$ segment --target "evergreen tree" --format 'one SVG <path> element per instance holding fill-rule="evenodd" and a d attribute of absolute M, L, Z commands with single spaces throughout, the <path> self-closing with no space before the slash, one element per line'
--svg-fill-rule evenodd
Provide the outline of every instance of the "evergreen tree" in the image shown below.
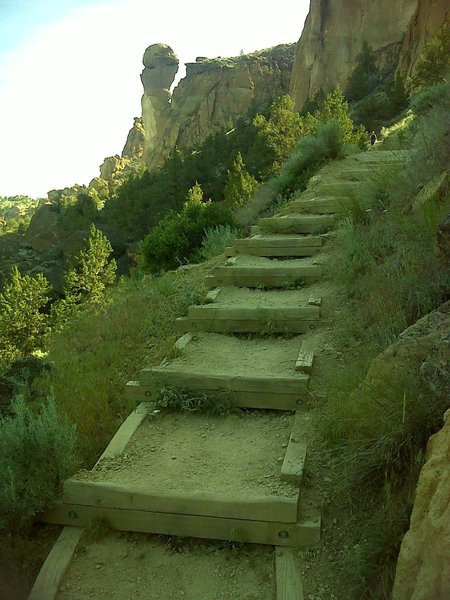
<path fill-rule="evenodd" d="M 37 349 L 42 348 L 49 329 L 48 322 L 48 316 L 44 310 L 49 301 L 50 286 L 43 274 L 37 274 L 34 278 L 27 275 L 22 276 L 17 267 L 13 267 L 10 280 L 0 295 L 0 361 L 11 362 L 22 356 L 27 356 Z"/>
<path fill-rule="evenodd" d="M 240 151 L 237 154 L 231 170 L 229 171 L 224 192 L 224 204 L 230 208 L 247 203 L 252 197 L 258 185 L 258 184 L 255 178 L 247 172 Z"/>
<path fill-rule="evenodd" d="M 376 63 L 375 55 L 368 43 L 364 41 L 362 50 L 356 59 L 356 65 L 347 83 L 345 94 L 346 98 L 351 102 L 357 101 L 363 98 L 372 92 L 379 82 L 379 72 Z"/>
<path fill-rule="evenodd" d="M 115 282 L 116 272 L 116 263 L 114 259 L 109 260 L 112 250 L 111 244 L 105 235 L 92 224 L 90 228 L 90 234 L 86 244 L 86 248 L 80 251 L 73 267 L 65 273 L 64 299 L 54 304 L 53 311 L 57 324 L 64 325 L 74 314 L 81 305 L 105 306 L 105 290 Z"/>
<path fill-rule="evenodd" d="M 355 136 L 353 132 L 354 125 L 350 115 L 349 105 L 344 96 L 339 86 L 338 86 L 333 90 L 328 92 L 322 106 L 318 109 L 314 115 L 317 123 L 326 123 L 332 120 L 338 121 L 342 131 L 344 143 L 355 142 Z"/>
<path fill-rule="evenodd" d="M 259 114 L 254 117 L 253 123 L 266 146 L 270 159 L 270 163 L 269 174 L 275 174 L 279 169 L 281 165 L 290 153 L 298 140 L 304 132 L 304 123 L 302 118 L 298 112 L 294 111 L 294 107 L 292 98 L 286 95 L 281 97 L 272 104 L 268 119 L 263 115 Z"/>

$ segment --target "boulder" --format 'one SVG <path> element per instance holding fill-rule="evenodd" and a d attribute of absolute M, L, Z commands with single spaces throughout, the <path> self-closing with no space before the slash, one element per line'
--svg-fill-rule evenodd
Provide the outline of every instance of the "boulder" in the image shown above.
<path fill-rule="evenodd" d="M 450 455 L 450 409 L 445 413 L 443 429 L 429 439 L 426 451 L 426 461 L 419 478 L 409 530 L 403 538 L 398 561 L 392 596 L 392 600 L 447 600 L 449 596 L 450 582 L 450 473 L 449 465 Z"/>
<path fill-rule="evenodd" d="M 34 214 L 31 220 L 25 235 L 25 240 L 36 253 L 43 253 L 55 250 L 59 245 L 59 228 L 58 221 L 59 215 L 57 206 L 52 203 L 43 203 Z"/>

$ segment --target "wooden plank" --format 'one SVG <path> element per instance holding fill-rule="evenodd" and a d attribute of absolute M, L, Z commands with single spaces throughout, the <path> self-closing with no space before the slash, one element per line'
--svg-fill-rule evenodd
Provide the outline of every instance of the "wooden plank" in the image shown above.
<path fill-rule="evenodd" d="M 90 527 L 93 520 L 103 520 L 113 529 L 123 531 L 130 531 L 200 538 L 215 539 L 284 546 L 303 547 L 316 546 L 320 540 L 320 517 L 315 517 L 303 522 L 292 524 L 212 517 L 160 513 L 156 512 L 85 506 L 74 504 L 64 504 L 58 503 L 44 513 L 42 518 L 43 522 L 67 525 L 75 525 L 79 527 Z"/>
<path fill-rule="evenodd" d="M 27 600 L 53 600 L 57 597 L 59 589 L 77 546 L 84 531 L 81 527 L 66 526 L 62 531 L 42 566 Z"/>
<path fill-rule="evenodd" d="M 115 457 L 122 453 L 127 444 L 136 430 L 147 415 L 148 414 L 149 404 L 148 402 L 142 402 L 127 418 L 121 425 L 100 457 L 96 464 L 97 464 L 104 458 L 108 458 Z"/>
<path fill-rule="evenodd" d="M 313 366 L 314 356 L 314 352 L 309 350 L 301 349 L 299 352 L 295 365 L 295 370 L 306 373 L 311 374 Z"/>
<path fill-rule="evenodd" d="M 207 302 L 212 303 L 216 300 L 221 291 L 221 288 L 213 288 L 215 289 L 211 290 L 206 294 L 205 299 Z"/>
<path fill-rule="evenodd" d="M 303 426 L 303 419 L 302 415 L 297 414 L 294 421 L 285 455 L 281 469 L 281 479 L 299 485 L 301 482 L 303 475 L 307 451 L 307 446 L 306 442 L 302 440 L 303 434 L 302 428 Z"/>
<path fill-rule="evenodd" d="M 178 353 L 182 353 L 182 352 L 190 342 L 194 336 L 190 333 L 186 333 L 181 337 L 174 343 L 174 348 L 177 354 Z"/>
<path fill-rule="evenodd" d="M 266 394 L 279 392 L 284 393 L 297 393 L 306 389 L 309 379 L 309 375 L 299 374 L 292 376 L 263 376 L 237 375 L 232 372 L 218 375 L 211 372 L 198 372 L 177 370 L 176 364 L 169 367 L 148 367 L 141 370 L 141 384 L 146 384 L 154 382 L 167 383 L 193 390 L 205 389 L 214 390 L 226 390 L 242 392 L 258 392 Z"/>
<path fill-rule="evenodd" d="M 298 233 L 313 233 L 320 229 L 329 228 L 334 224 L 336 219 L 335 215 L 324 214 L 326 215 L 287 215 L 279 217 L 272 217 L 262 218 L 258 220 L 259 225 L 263 231 Z"/>
<path fill-rule="evenodd" d="M 260 245 L 262 246 L 245 246 L 241 248 L 232 248 L 229 255 L 239 255 L 269 257 L 302 257 L 313 256 L 318 253 L 319 247 L 317 246 L 282 246 L 278 247 L 266 246 Z"/>
<path fill-rule="evenodd" d="M 303 236 L 301 235 L 291 236 L 270 237 L 270 236 L 264 236 L 238 239 L 234 241 L 233 246 L 241 248 L 242 247 L 248 247 L 269 246 L 267 247 L 302 246 L 311 247 L 315 246 L 319 247 L 323 245 L 323 238 L 316 236 Z"/>
<path fill-rule="evenodd" d="M 322 302 L 322 298 L 320 297 L 310 297 L 308 300 L 308 305 L 321 307 Z"/>
<path fill-rule="evenodd" d="M 289 277 L 294 277 L 296 278 L 312 276 L 320 277 L 323 273 L 323 266 L 314 264 L 312 265 L 304 265 L 286 266 L 283 264 L 278 264 L 273 266 L 271 265 L 263 267 L 241 266 L 217 267 L 214 272 L 215 275 L 240 275 L 245 276 L 252 273 L 256 276 Z M 285 261 L 278 261 L 282 263 Z"/>
<path fill-rule="evenodd" d="M 176 318 L 173 322 L 174 324 L 174 328 L 176 332 L 181 333 L 187 331 L 189 328 L 189 319 L 186 317 L 178 317 L 180 318 Z"/>
<path fill-rule="evenodd" d="M 296 523 L 298 515 L 298 491 L 295 497 L 260 496 L 246 499 L 209 494 L 194 490 L 188 493 L 160 491 L 149 488 L 145 489 L 131 484 L 126 485 L 108 482 L 88 481 L 69 479 L 64 482 L 64 489 L 62 501 L 67 504 L 75 504 L 99 507 L 146 511 L 163 513 L 195 515 L 287 523 Z"/>
<path fill-rule="evenodd" d="M 279 317 L 285 320 L 299 320 L 303 319 L 311 321 L 315 321 L 320 319 L 320 309 L 316 306 L 281 307 L 275 308 L 264 306 L 228 306 L 206 305 L 197 305 L 189 307 L 188 312 L 188 319 L 206 319 L 210 320 L 215 318 L 235 320 L 260 320 L 269 321 Z"/>
<path fill-rule="evenodd" d="M 292 548 L 275 547 L 275 570 L 276 592 L 276 600 L 304 600 L 303 586 L 299 561 Z"/>
<path fill-rule="evenodd" d="M 245 392 L 223 389 L 215 389 L 201 388 L 194 390 L 190 390 L 194 393 L 201 393 L 211 398 L 215 398 L 219 401 L 226 400 L 241 408 L 252 408 L 256 409 L 292 411 L 302 406 L 306 400 L 310 398 L 307 390 L 301 390 L 297 393 L 267 393 L 244 391 Z M 139 386 L 141 398 L 147 400 L 152 398 L 156 399 L 161 387 L 161 382 L 154 382 L 152 383 L 144 383 Z M 186 389 L 184 386 L 175 385 L 174 387 Z M 169 382 L 165 385 L 174 385 Z"/>
<path fill-rule="evenodd" d="M 324 324 L 323 320 L 318 321 L 298 320 L 293 319 L 285 320 L 281 317 L 275 318 L 269 321 L 259 320 L 236 320 L 215 318 L 210 320 L 203 319 L 195 320 L 187 320 L 185 329 L 197 331 L 220 333 L 306 333 L 315 329 Z"/>

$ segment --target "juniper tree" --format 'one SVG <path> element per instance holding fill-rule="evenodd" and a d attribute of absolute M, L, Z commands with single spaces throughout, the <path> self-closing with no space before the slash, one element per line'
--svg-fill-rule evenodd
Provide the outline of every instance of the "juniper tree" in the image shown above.
<path fill-rule="evenodd" d="M 256 180 L 246 169 L 240 152 L 238 152 L 235 159 L 231 170 L 229 171 L 224 192 L 224 204 L 230 208 L 247 203 L 253 195 L 258 185 Z"/>
<path fill-rule="evenodd" d="M 21 274 L 17 267 L 13 267 L 10 280 L 5 286 L 3 292 L 0 293 L 0 361 L 11 362 L 22 356 L 27 356 L 37 349 L 42 348 L 49 329 L 49 316 L 44 310 L 50 299 L 50 284 L 41 273 L 33 277 Z"/>
<path fill-rule="evenodd" d="M 80 306 L 85 305 L 102 307 L 105 303 L 105 290 L 115 282 L 116 274 L 116 263 L 114 259 L 110 259 L 112 248 L 110 243 L 106 236 L 92 224 L 89 237 L 86 241 L 86 248 L 81 250 L 72 267 L 65 274 L 64 299 L 56 303 L 52 309 L 57 322 L 61 325 L 68 321 Z"/>

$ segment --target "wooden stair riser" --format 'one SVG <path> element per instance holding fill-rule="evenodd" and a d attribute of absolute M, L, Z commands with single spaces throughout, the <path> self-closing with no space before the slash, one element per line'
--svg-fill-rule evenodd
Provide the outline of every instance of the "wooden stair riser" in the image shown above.
<path fill-rule="evenodd" d="M 213 304 L 195 305 L 189 307 L 188 312 L 188 318 L 198 320 L 212 320 L 216 319 L 225 320 L 229 319 L 234 320 L 259 321 L 268 322 L 279 318 L 283 320 L 295 320 L 318 321 L 320 318 L 320 308 L 316 306 L 282 307 L 273 308 L 265 306 L 245 307 L 237 307 L 217 306 Z"/>
<path fill-rule="evenodd" d="M 269 233 L 286 234 L 310 234 L 329 230 L 334 224 L 336 219 L 334 215 L 319 215 L 314 219 L 305 219 L 300 216 L 269 217 L 259 219 L 258 224 L 261 230 Z"/>
<path fill-rule="evenodd" d="M 216 319 L 211 320 L 203 319 L 189 319 L 177 324 L 177 332 L 193 331 L 215 333 L 257 333 L 264 334 L 269 333 L 292 334 L 300 334 L 315 330 L 324 323 L 321 321 L 293 320 L 285 320 L 278 318 L 266 322 L 251 320 L 232 320 L 228 319 L 224 320 Z"/>
<path fill-rule="evenodd" d="M 213 275 L 205 279 L 206 284 L 213 287 L 228 285 L 233 285 L 239 287 L 256 287 L 279 288 L 294 287 L 299 285 L 315 283 L 323 279 L 323 267 L 311 265 L 313 266 L 295 267 L 290 268 L 286 267 L 257 268 L 243 267 L 219 267 L 215 270 Z"/>
<path fill-rule="evenodd" d="M 246 499 L 239 499 L 202 493 L 158 492 L 153 489 L 136 488 L 133 484 L 121 484 L 110 482 L 86 481 L 70 479 L 64 482 L 62 502 L 66 504 L 72 504 L 129 510 L 138 510 L 169 514 L 191 515 L 284 523 L 296 523 L 298 519 L 298 493 L 293 497 L 273 496 L 263 496 Z"/>
<path fill-rule="evenodd" d="M 229 257 L 236 256 L 248 256 L 273 257 L 304 257 L 313 256 L 320 251 L 320 247 L 314 246 L 287 246 L 283 247 L 265 246 L 261 245 L 257 246 L 256 246 L 238 247 L 240 248 L 232 247 L 225 248 L 225 256 Z"/>
<path fill-rule="evenodd" d="M 295 524 L 212 517 L 160 513 L 156 512 L 85 506 L 76 504 L 58 504 L 42 515 L 42 520 L 47 523 L 91 528 L 94 522 L 103 521 L 113 530 L 138 532 L 185 537 L 215 539 L 272 545 L 298 547 L 314 547 L 320 542 L 320 517 Z"/>
<path fill-rule="evenodd" d="M 328 214 L 338 214 L 345 213 L 350 205 L 348 197 L 343 197 L 341 198 L 319 198 L 294 200 L 280 211 L 280 215 L 307 214 L 319 214 L 323 215 Z"/>

